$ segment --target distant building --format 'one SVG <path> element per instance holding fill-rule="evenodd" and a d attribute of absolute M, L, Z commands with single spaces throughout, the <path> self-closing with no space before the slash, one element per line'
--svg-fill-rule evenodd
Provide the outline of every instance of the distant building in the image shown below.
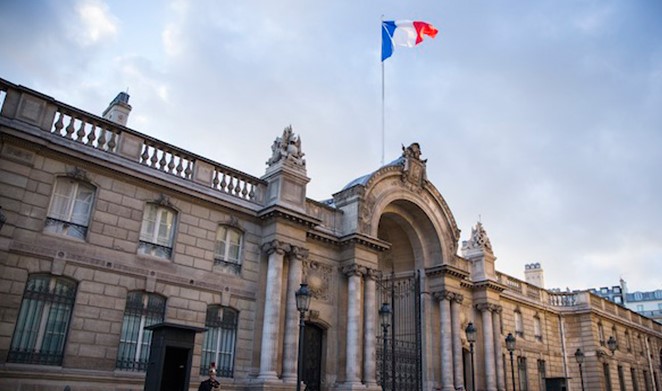
<path fill-rule="evenodd" d="M 644 316 L 654 319 L 662 324 L 662 289 L 642 292 L 642 291 L 629 292 L 626 280 L 620 279 L 620 285 L 609 287 L 594 288 L 589 290 L 592 293 L 623 306 Z"/>
<path fill-rule="evenodd" d="M 168 389 L 195 391 L 206 378 L 213 362 L 223 391 L 291 391 L 296 387 L 300 322 L 304 322 L 302 378 L 307 391 L 380 390 L 382 384 L 399 391 L 510 390 L 514 380 L 518 390 L 541 391 L 556 381 L 559 389 L 582 390 L 600 390 L 659 390 L 662 353 L 662 325 L 590 292 L 555 292 L 545 289 L 541 265 L 528 265 L 526 282 L 498 271 L 491 241 L 480 221 L 462 238 L 449 205 L 427 175 L 426 159 L 415 142 L 391 162 L 349 182 L 326 202 L 306 198 L 308 178 L 301 140 L 289 126 L 273 141 L 264 173 L 259 178 L 125 127 L 131 107 L 126 94 L 119 94 L 102 117 L 93 115 L 28 88 L 0 79 L 0 207 L 6 221 L 0 227 L 0 390 L 7 391 L 139 391 L 155 385 L 152 368 L 163 362 Z M 309 286 L 310 308 L 300 317 L 294 295 L 303 282 Z M 243 150 L 262 150 L 270 142 L 246 137 Z M 218 123 L 210 123 L 209 142 L 224 142 Z M 579 371 L 575 356 L 578 350 L 584 354 L 583 373 Z M 511 333 L 517 341 L 510 353 L 504 339 Z M 191 338 L 168 338 L 165 329 Z M 475 327 L 475 342 L 466 335 Z M 343 151 L 327 151 L 345 158 Z"/>

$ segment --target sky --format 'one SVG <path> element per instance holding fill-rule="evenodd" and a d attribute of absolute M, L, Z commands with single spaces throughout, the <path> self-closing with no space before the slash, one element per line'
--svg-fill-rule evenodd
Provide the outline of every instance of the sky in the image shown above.
<path fill-rule="evenodd" d="M 539 262 L 544 270 L 546 288 L 577 289 L 617 285 L 622 277 L 631 291 L 662 289 L 662 96 L 662 2 L 641 0 L 435 1 L 398 0 L 276 1 L 183 0 L 167 1 L 38 0 L 28 1 L 0 0 L 0 78 L 38 90 L 60 101 L 99 115 L 119 91 L 129 91 L 132 108 L 128 127 L 258 177 L 264 175 L 272 141 L 290 124 L 301 139 L 310 179 L 306 196 L 319 201 L 329 198 L 351 180 L 380 168 L 383 151 L 386 163 L 401 155 L 401 146 L 419 142 L 429 178 L 449 205 L 466 241 L 479 218 L 489 235 L 500 271 L 524 280 L 524 264 Z M 390 20 L 421 20 L 433 24 L 440 32 L 414 48 L 398 48 L 384 64 L 385 127 L 382 152 L 382 79 L 380 19 Z"/>

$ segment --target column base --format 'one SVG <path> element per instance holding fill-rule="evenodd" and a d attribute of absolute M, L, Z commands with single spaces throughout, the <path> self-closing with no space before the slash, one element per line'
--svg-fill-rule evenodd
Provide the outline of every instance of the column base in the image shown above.
<path fill-rule="evenodd" d="M 365 391 L 367 386 L 359 381 L 355 381 L 353 382 L 347 382 L 340 384 L 337 385 L 336 390 L 350 391 L 357 390 Z"/>
<path fill-rule="evenodd" d="M 270 372 L 265 372 L 258 374 L 257 379 L 258 381 L 263 382 L 274 382 L 278 381 L 279 382 L 281 381 L 278 377 L 277 373 L 274 371 L 268 371 Z"/>

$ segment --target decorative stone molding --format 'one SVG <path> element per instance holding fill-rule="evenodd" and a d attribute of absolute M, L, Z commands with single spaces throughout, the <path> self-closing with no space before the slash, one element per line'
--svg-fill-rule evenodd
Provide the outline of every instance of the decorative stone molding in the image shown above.
<path fill-rule="evenodd" d="M 481 304 L 476 304 L 475 307 L 478 311 L 482 312 L 487 311 L 498 313 L 502 313 L 502 306 L 497 304 L 489 303 L 479 303 Z"/>
<path fill-rule="evenodd" d="M 347 265 L 342 268 L 342 273 L 348 277 L 355 276 L 361 276 L 365 275 L 367 271 L 366 267 L 355 264 L 350 264 L 352 265 Z"/>
<path fill-rule="evenodd" d="M 454 300 L 454 298 L 456 294 L 453 292 L 446 290 L 441 290 L 439 291 L 433 292 L 433 297 L 439 301 L 446 300 L 450 301 Z"/>
<path fill-rule="evenodd" d="M 492 246 L 488 236 L 480 221 L 478 222 L 475 228 L 472 228 L 471 236 L 468 241 L 463 241 L 462 249 L 463 251 L 473 249 L 480 249 L 490 253 L 492 253 Z"/>
<path fill-rule="evenodd" d="M 269 255 L 275 252 L 282 255 L 290 251 L 291 247 L 289 244 L 282 242 L 278 240 L 273 240 L 263 244 L 261 249 Z"/>
<path fill-rule="evenodd" d="M 293 163 L 295 166 L 305 167 L 306 163 L 302 156 L 306 155 L 302 152 L 301 143 L 301 139 L 299 136 L 295 136 L 290 125 L 285 128 L 281 137 L 276 138 L 271 148 L 272 150 L 272 157 L 265 163 L 270 167 L 281 161 Z"/>
<path fill-rule="evenodd" d="M 373 194 L 369 194 L 361 203 L 359 215 L 358 220 L 358 226 L 360 231 L 367 234 L 371 232 L 372 227 L 371 222 L 373 214 L 373 210 L 376 202 L 375 196 Z"/>
<path fill-rule="evenodd" d="M 328 302 L 332 300 L 330 293 L 333 280 L 333 268 L 327 265 L 314 261 L 308 260 L 305 258 L 302 260 L 303 264 L 303 281 L 306 281 L 312 296 L 317 300 Z"/>
<path fill-rule="evenodd" d="M 457 303 L 460 304 L 463 302 L 464 296 L 462 294 L 456 293 L 455 293 L 452 300 Z"/>
<path fill-rule="evenodd" d="M 173 206 L 168 196 L 162 193 L 161 193 L 158 198 L 154 201 L 155 203 L 161 206 L 172 208 Z"/>
<path fill-rule="evenodd" d="M 66 172 L 66 176 L 70 178 L 87 182 L 91 182 L 90 181 L 87 176 L 87 172 L 79 167 L 75 167 L 70 170 Z"/>
<path fill-rule="evenodd" d="M 421 154 L 420 145 L 417 143 L 412 143 L 408 148 L 402 147 L 403 152 L 402 156 L 404 159 L 404 165 L 401 178 L 401 184 L 408 189 L 415 192 L 420 192 L 427 179 L 426 178 L 426 165 L 427 159 L 420 159 Z"/>
<path fill-rule="evenodd" d="M 288 254 L 292 257 L 296 259 L 301 260 L 308 258 L 309 253 L 308 249 L 296 246 L 291 246 L 290 251 L 289 249 Z"/>
<path fill-rule="evenodd" d="M 383 272 L 377 269 L 367 268 L 366 279 L 371 279 L 375 281 L 379 281 L 381 280 L 383 276 Z"/>

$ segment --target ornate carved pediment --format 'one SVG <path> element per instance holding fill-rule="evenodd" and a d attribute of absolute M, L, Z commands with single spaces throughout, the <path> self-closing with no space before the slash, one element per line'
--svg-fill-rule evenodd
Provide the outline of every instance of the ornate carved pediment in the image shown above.
<path fill-rule="evenodd" d="M 487 252 L 492 253 L 492 247 L 488 236 L 486 232 L 483 227 L 481 222 L 478 222 L 475 228 L 472 228 L 471 236 L 469 240 L 463 242 L 462 250 L 479 249 L 485 250 Z"/>
<path fill-rule="evenodd" d="M 305 167 L 306 162 L 303 158 L 304 154 L 301 147 L 301 139 L 299 136 L 295 136 L 290 125 L 284 129 L 282 136 L 276 138 L 271 148 L 272 150 L 272 157 L 265 163 L 270 167 L 277 163 L 282 161 L 291 163 L 297 166 Z"/>
<path fill-rule="evenodd" d="M 426 165 L 427 159 L 421 159 L 421 151 L 418 143 L 413 143 L 408 147 L 406 148 L 402 146 L 404 162 L 404 166 L 401 179 L 404 186 L 410 189 L 410 190 L 419 191 L 427 179 L 426 176 Z"/>

